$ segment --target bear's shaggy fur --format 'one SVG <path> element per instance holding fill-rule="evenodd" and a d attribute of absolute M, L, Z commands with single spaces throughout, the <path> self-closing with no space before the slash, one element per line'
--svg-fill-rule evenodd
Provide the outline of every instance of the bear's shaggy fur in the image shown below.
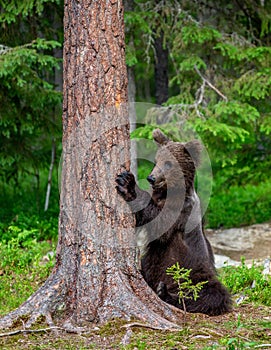
<path fill-rule="evenodd" d="M 200 162 L 201 145 L 199 141 L 195 140 L 186 143 L 172 142 L 157 128 L 152 134 L 159 147 L 156 156 L 156 164 L 151 173 L 147 178 L 152 186 L 152 194 L 141 190 L 136 184 L 133 174 L 126 171 L 117 176 L 117 191 L 129 204 L 136 217 L 137 230 L 143 230 L 145 234 L 145 245 L 141 263 L 142 274 L 149 286 L 165 301 L 178 307 L 183 308 L 182 302 L 179 302 L 177 285 L 170 276 L 166 274 L 166 269 L 177 262 L 180 266 L 191 270 L 190 277 L 193 283 L 208 281 L 201 290 L 198 299 L 194 300 L 192 296 L 185 299 L 185 307 L 188 312 L 198 312 L 210 315 L 220 315 L 231 310 L 231 298 L 225 287 L 218 281 L 214 264 L 214 257 L 210 244 L 203 231 L 200 203 L 194 188 L 194 180 L 196 169 Z"/>

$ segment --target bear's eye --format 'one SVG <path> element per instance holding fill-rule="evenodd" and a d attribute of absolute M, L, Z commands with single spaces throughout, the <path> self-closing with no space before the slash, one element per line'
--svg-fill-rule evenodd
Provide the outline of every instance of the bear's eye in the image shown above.
<path fill-rule="evenodd" d="M 166 161 L 164 167 L 167 171 L 168 170 L 172 167 L 172 162 L 168 161 Z"/>

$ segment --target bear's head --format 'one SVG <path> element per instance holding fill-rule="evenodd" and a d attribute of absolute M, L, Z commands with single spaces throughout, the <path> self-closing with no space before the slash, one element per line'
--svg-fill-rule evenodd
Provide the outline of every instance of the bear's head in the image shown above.
<path fill-rule="evenodd" d="M 155 165 L 151 173 L 147 178 L 154 190 L 159 191 L 167 190 L 168 191 L 181 187 L 186 191 L 193 187 L 196 168 L 200 163 L 200 157 L 202 149 L 201 143 L 197 140 L 190 141 L 186 143 L 175 142 L 171 140 L 159 129 L 155 129 L 153 132 L 153 138 L 158 145 L 158 149 L 155 160 Z"/>

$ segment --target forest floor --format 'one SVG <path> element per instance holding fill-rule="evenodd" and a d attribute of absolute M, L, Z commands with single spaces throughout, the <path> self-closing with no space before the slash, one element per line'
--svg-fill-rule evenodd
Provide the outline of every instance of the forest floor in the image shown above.
<path fill-rule="evenodd" d="M 232 287 L 238 286 L 236 295 L 245 297 L 241 304 L 235 306 L 232 312 L 223 316 L 211 317 L 200 314 L 187 314 L 180 330 L 174 331 L 152 329 L 119 320 L 112 321 L 102 326 L 93 324 L 93 329 L 81 334 L 68 333 L 60 329 L 48 329 L 47 325 L 41 322 L 35 326 L 33 330 L 24 332 L 23 324 L 17 324 L 17 328 L 6 330 L 0 330 L 0 350 L 51 350 L 55 349 L 76 350 L 98 349 L 103 350 L 109 349 L 132 350 L 163 350 L 202 349 L 206 350 L 219 349 L 231 350 L 252 349 L 271 349 L 271 309 L 270 305 L 271 293 L 271 283 L 267 281 L 260 270 L 256 268 L 249 268 L 244 264 L 237 268 L 226 267 L 219 271 L 225 285 Z M 0 317 L 17 307 L 42 285 L 49 275 L 54 265 L 53 251 L 55 250 L 55 243 L 50 242 L 37 242 L 30 237 L 25 243 L 25 248 L 21 247 L 16 240 L 11 240 L 9 245 L 0 242 Z M 21 330 L 18 334 L 14 334 L 16 329 Z M 270 240 L 265 240 L 266 245 L 270 244 Z M 251 250 L 255 251 L 254 244 Z"/>
<path fill-rule="evenodd" d="M 158 349 L 176 350 L 183 349 L 226 349 L 230 350 L 241 349 L 271 349 L 271 317 L 270 308 L 263 306 L 258 306 L 250 304 L 243 305 L 237 307 L 229 314 L 217 317 L 210 317 L 199 314 L 186 314 L 186 321 L 183 325 L 182 329 L 174 332 L 166 330 L 158 330 L 137 326 L 124 327 L 128 324 L 121 321 L 112 321 L 103 326 L 96 327 L 87 333 L 78 334 L 66 333 L 60 330 L 54 331 L 43 330 L 43 326 L 39 325 L 40 332 L 24 333 L 3 336 L 3 332 L 0 338 L 0 349 L 7 350 L 23 349 L 32 350 L 44 349 L 48 350 L 55 349 L 76 349 L 80 350 L 93 349 L 139 349 L 137 350 L 149 349 L 153 350 Z"/>

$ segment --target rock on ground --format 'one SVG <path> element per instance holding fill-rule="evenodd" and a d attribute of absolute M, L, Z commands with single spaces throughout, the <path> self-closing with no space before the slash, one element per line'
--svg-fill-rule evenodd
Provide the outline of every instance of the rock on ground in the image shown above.
<path fill-rule="evenodd" d="M 263 260 L 271 256 L 271 222 L 258 224 L 246 227 L 226 229 L 224 230 L 206 230 L 207 236 L 213 248 L 215 255 L 216 265 L 221 267 L 226 262 L 231 265 L 236 265 L 241 259 L 241 257 L 245 257 L 246 260 Z"/>

